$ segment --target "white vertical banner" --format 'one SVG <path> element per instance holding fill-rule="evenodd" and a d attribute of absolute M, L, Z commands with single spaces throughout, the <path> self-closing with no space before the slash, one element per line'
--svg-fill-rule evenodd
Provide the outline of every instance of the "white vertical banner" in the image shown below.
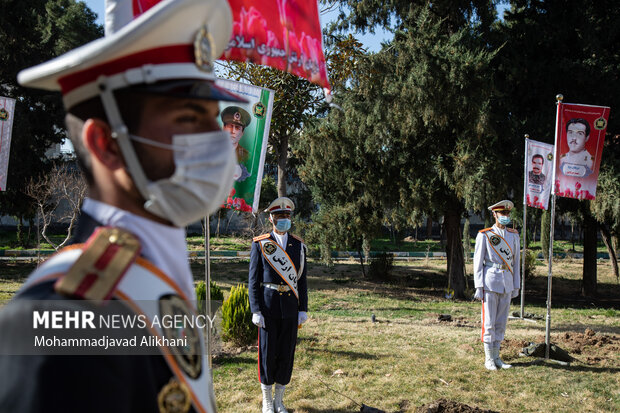
<path fill-rule="evenodd" d="M 552 178 L 554 158 L 554 145 L 538 142 L 527 138 L 527 149 L 525 157 L 525 168 L 526 194 L 527 206 L 548 210 L 549 199 L 552 185 Z"/>
<path fill-rule="evenodd" d="M 11 141 L 13 120 L 15 108 L 15 100 L 7 97 L 0 97 L 0 191 L 6 191 L 6 186 L 8 171 L 8 167 L 10 152 L 10 145 Z"/>

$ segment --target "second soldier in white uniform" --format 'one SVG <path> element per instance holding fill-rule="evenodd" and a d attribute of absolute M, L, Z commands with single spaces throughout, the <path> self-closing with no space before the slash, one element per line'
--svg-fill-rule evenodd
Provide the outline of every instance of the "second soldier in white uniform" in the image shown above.
<path fill-rule="evenodd" d="M 511 201 L 503 200 L 489 207 L 495 219 L 495 223 L 492 227 L 481 230 L 478 234 L 476 240 L 474 260 L 474 280 L 476 291 L 475 298 L 482 301 L 482 337 L 485 353 L 485 367 L 489 370 L 506 369 L 512 366 L 505 363 L 499 357 L 500 345 L 504 338 L 511 300 L 519 295 L 520 277 L 519 269 L 520 245 L 518 230 L 506 227 L 511 221 L 509 215 L 514 205 Z"/>

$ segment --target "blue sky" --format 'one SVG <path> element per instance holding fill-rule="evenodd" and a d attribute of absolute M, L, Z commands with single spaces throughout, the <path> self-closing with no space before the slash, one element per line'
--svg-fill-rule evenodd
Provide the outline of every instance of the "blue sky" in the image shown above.
<path fill-rule="evenodd" d="M 381 42 L 387 39 L 391 38 L 391 34 L 383 30 L 377 30 L 375 34 L 366 33 L 365 35 L 359 34 L 354 35 L 369 51 L 376 52 L 380 50 Z M 98 23 L 103 25 L 104 9 L 105 0 L 84 0 L 88 7 L 98 15 Z M 338 13 L 337 11 L 329 11 L 320 15 L 321 24 L 323 27 L 337 17 Z M 502 18 L 504 10 L 509 6 L 505 4 L 502 4 L 497 7 L 498 13 Z"/>

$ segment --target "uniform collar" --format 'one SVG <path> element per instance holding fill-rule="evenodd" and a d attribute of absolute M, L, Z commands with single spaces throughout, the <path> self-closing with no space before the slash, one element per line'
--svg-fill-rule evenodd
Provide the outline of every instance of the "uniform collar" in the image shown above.
<path fill-rule="evenodd" d="M 507 229 L 507 227 L 506 227 L 503 229 L 499 228 L 496 223 L 495 225 L 494 223 L 493 227 L 494 231 L 499 235 L 503 237 L 504 237 Z"/>
<path fill-rule="evenodd" d="M 282 248 L 286 250 L 286 246 L 288 238 L 288 232 L 282 235 L 278 234 L 274 231 L 272 231 L 272 235 L 274 238 Z"/>
<path fill-rule="evenodd" d="M 88 198 L 86 198 L 81 209 L 102 225 L 122 228 L 132 233 L 140 240 L 142 247 L 141 255 L 150 261 L 177 283 L 187 295 L 189 299 L 193 299 L 195 295 L 193 289 L 193 277 L 189 267 L 187 249 L 185 229 L 161 224 L 146 218 L 139 216 L 105 203 Z"/>

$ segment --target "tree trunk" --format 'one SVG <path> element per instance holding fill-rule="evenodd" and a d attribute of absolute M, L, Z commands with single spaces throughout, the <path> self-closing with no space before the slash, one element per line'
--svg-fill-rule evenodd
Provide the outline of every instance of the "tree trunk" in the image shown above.
<path fill-rule="evenodd" d="M 80 211 L 81 210 L 77 209 L 73 211 L 73 214 L 70 220 L 70 222 L 66 237 L 65 238 L 58 246 L 58 250 L 66 245 L 66 243 L 70 241 L 72 236 L 74 227 L 77 222 L 78 219 L 80 214 Z"/>
<path fill-rule="evenodd" d="M 357 249 L 362 270 L 363 276 L 365 279 L 367 276 L 366 271 L 364 263 L 364 255 L 362 250 L 362 246 L 363 242 L 358 242 L 357 245 Z"/>
<path fill-rule="evenodd" d="M 464 256 L 460 230 L 460 215 L 457 210 L 448 210 L 444 215 L 444 222 L 446 237 L 447 269 L 448 273 L 450 288 L 454 290 L 454 298 L 465 298 Z"/>
<path fill-rule="evenodd" d="M 17 234 L 16 232 L 17 238 L 17 244 L 22 247 L 24 247 L 23 232 L 23 224 L 22 217 L 20 216 L 17 223 Z"/>
<path fill-rule="evenodd" d="M 620 280 L 620 278 L 618 266 L 618 262 L 616 252 L 612 240 L 611 234 L 606 225 L 602 224 L 599 226 L 600 230 L 603 241 L 606 245 L 614 273 L 617 280 Z"/>
<path fill-rule="evenodd" d="M 34 222 L 33 218 L 29 218 L 28 223 L 29 221 L 29 225 L 27 237 L 27 246 L 29 249 L 32 244 L 31 243 L 32 230 L 34 227 Z"/>
<path fill-rule="evenodd" d="M 426 229 L 426 238 L 427 240 L 431 240 L 432 238 L 432 221 L 431 217 L 429 217 L 427 218 Z"/>
<path fill-rule="evenodd" d="M 463 228 L 463 245 L 465 261 L 469 261 L 470 256 L 471 244 L 469 230 L 470 222 L 468 217 L 465 221 Z"/>
<path fill-rule="evenodd" d="M 277 185 L 278 193 L 278 197 L 282 197 L 287 196 L 287 166 L 288 148 L 289 136 L 283 136 L 280 141 L 278 157 L 278 181 Z"/>
<path fill-rule="evenodd" d="M 364 235 L 362 245 L 362 249 L 364 256 L 364 262 L 367 264 L 371 263 L 370 262 L 370 255 L 371 247 L 369 239 L 365 236 Z"/>
<path fill-rule="evenodd" d="M 583 278 L 582 289 L 582 296 L 595 296 L 597 291 L 597 262 L 596 258 L 597 252 L 597 231 L 598 223 L 590 214 L 586 214 L 583 224 L 584 238 Z"/>

